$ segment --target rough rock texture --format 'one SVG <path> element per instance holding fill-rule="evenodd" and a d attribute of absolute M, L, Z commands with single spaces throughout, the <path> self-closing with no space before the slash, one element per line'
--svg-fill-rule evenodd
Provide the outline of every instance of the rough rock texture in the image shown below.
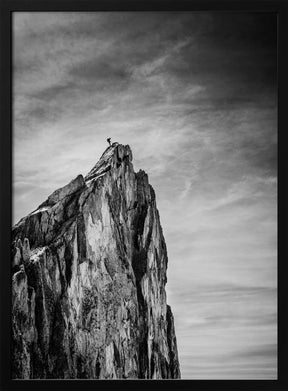
<path fill-rule="evenodd" d="M 21 220 L 13 227 L 12 260 L 12 329 L 13 345 L 12 354 L 13 378 L 91 378 L 95 379 L 136 378 L 157 379 L 180 378 L 180 374 L 173 317 L 170 307 L 166 303 L 165 285 L 166 281 L 167 253 L 153 190 L 144 171 L 134 173 L 130 147 L 114 143 L 103 154 L 100 160 L 85 178 L 80 175 L 66 186 L 56 191 L 33 212 Z"/>

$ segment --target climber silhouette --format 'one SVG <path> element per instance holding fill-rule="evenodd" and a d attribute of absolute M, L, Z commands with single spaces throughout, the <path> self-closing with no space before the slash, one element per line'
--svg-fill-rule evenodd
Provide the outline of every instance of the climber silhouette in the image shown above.
<path fill-rule="evenodd" d="M 111 138 L 107 138 L 107 141 L 111 147 Z"/>

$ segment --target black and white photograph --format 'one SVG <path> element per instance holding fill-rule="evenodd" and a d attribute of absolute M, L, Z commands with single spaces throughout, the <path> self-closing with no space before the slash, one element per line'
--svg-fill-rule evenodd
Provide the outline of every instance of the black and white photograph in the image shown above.
<path fill-rule="evenodd" d="M 130 380 L 142 379 L 199 380 L 278 380 L 277 341 L 277 158 L 278 135 L 277 70 L 277 14 L 272 12 L 152 11 L 60 11 L 31 12 L 18 10 L 12 13 L 12 204 L 13 219 L 11 250 L 11 378 L 15 380 L 49 379 Z"/>

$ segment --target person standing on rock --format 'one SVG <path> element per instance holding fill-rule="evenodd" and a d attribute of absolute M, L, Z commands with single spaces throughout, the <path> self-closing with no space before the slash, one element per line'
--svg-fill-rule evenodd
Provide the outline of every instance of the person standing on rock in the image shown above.
<path fill-rule="evenodd" d="M 107 138 L 107 141 L 111 147 L 111 138 Z"/>

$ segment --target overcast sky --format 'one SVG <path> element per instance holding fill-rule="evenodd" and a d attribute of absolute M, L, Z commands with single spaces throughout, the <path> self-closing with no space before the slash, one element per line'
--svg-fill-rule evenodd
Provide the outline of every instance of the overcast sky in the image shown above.
<path fill-rule="evenodd" d="M 143 169 L 148 173 L 150 182 L 156 191 L 157 203 L 168 249 L 168 299 L 174 314 L 182 378 L 199 379 L 272 379 L 277 377 L 276 295 L 277 291 L 277 232 L 276 228 L 277 146 L 276 23 L 276 16 L 267 14 L 219 13 L 14 13 L 13 18 L 13 113 L 13 158 L 14 222 L 32 211 L 57 188 L 66 184 L 80 173 L 84 175 L 91 169 L 107 146 L 106 137 L 132 147 L 135 170 Z"/>

